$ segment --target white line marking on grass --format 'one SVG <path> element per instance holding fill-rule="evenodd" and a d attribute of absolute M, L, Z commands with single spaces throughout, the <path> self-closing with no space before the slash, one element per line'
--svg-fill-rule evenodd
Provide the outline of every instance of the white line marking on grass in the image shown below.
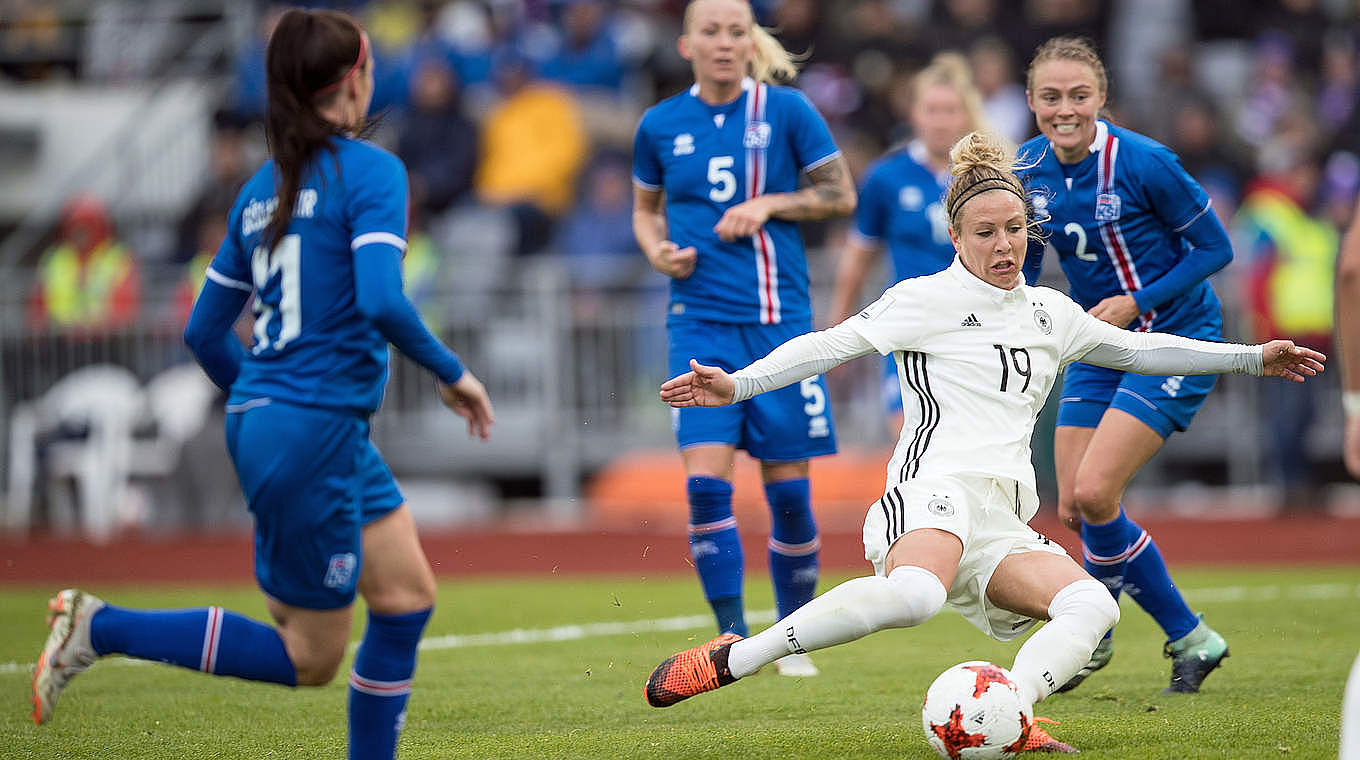
<path fill-rule="evenodd" d="M 457 648 L 472 646 L 490 646 L 576 640 L 606 636 L 684 630 L 706 626 L 712 621 L 711 615 L 695 615 L 646 620 L 568 625 L 542 629 L 515 629 L 503 632 L 472 634 L 452 634 L 426 638 L 421 641 L 420 650 L 433 650 Z M 749 622 L 768 623 L 775 620 L 775 610 L 761 610 L 747 613 Z"/>
<path fill-rule="evenodd" d="M 580 640 L 610 636 L 687 630 L 709 626 L 713 620 L 709 614 L 628 621 L 587 623 L 535 629 L 520 628 L 498 632 L 428 636 L 421 641 L 420 650 L 429 651 L 484 646 L 499 646 Z M 1201 603 L 1255 602 L 1283 599 L 1298 601 L 1313 601 L 1355 597 L 1360 599 L 1360 585 L 1344 583 L 1215 587 L 1181 590 L 1190 601 Z M 9 662 L 0 664 L 0 675 L 32 672 L 33 662 Z M 775 610 L 766 609 L 748 612 L 748 621 L 755 623 L 767 623 L 775 621 Z M 146 665 L 147 661 L 115 656 L 104 665 Z"/>

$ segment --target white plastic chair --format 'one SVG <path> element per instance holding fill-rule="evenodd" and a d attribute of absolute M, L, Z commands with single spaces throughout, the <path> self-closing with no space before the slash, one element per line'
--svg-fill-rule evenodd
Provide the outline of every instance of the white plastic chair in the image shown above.
<path fill-rule="evenodd" d="M 16 406 L 11 423 L 11 481 L 6 526 L 13 531 L 26 531 L 31 521 L 31 495 L 35 475 L 36 443 L 40 436 L 63 426 L 85 426 L 89 432 L 83 440 L 57 440 L 49 446 L 46 489 L 53 509 L 54 524 L 59 530 L 79 521 L 88 537 L 103 541 L 112 535 L 118 507 L 125 501 L 133 447 L 133 431 L 146 415 L 145 395 L 134 373 L 116 365 L 94 365 L 74 371 L 55 383 L 40 399 Z M 76 481 L 75 521 L 62 514 L 57 505 L 64 503 L 60 487 L 62 479 L 69 477 Z"/>
<path fill-rule="evenodd" d="M 146 385 L 144 392 L 148 414 L 155 423 L 156 433 L 154 438 L 137 441 L 131 466 L 133 475 L 146 476 L 169 476 L 176 470 L 184 445 L 206 426 L 216 398 L 216 387 L 196 364 L 185 363 L 170 367 L 154 376 Z"/>

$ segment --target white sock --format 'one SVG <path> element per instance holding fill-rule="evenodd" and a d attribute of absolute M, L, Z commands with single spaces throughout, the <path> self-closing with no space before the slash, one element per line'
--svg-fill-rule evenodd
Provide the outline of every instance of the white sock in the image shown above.
<path fill-rule="evenodd" d="M 1086 665 L 1103 635 L 1118 622 L 1119 608 L 1107 588 L 1099 581 L 1088 578 L 1071 583 L 1056 594 L 1049 606 L 1050 621 L 1045 624 L 1027 640 L 1016 655 L 1011 671 L 1020 685 L 1023 694 L 1033 702 L 1040 701 L 1053 693 Z"/>
<path fill-rule="evenodd" d="M 787 654 L 816 650 L 852 641 L 878 630 L 914 626 L 932 617 L 944 604 L 947 594 L 939 579 L 931 572 L 916 566 L 899 566 L 886 577 L 875 576 L 858 578 L 842 583 L 813 599 L 774 625 L 758 634 L 733 644 L 729 650 L 728 665 L 733 676 L 740 679 Z"/>

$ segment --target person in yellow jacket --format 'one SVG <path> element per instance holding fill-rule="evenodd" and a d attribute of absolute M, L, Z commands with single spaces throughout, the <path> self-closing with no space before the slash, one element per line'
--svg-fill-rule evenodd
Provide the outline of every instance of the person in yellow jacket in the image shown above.
<path fill-rule="evenodd" d="M 1319 165 L 1313 157 L 1299 157 L 1251 182 L 1235 218 L 1239 247 L 1249 265 L 1246 297 L 1253 340 L 1264 341 L 1286 335 L 1325 352 L 1329 350 L 1333 325 L 1333 291 L 1335 261 L 1339 243 L 1338 232 L 1330 222 L 1309 212 L 1319 184 Z M 1269 383 L 1262 386 L 1267 428 L 1271 433 L 1263 450 L 1263 461 L 1274 470 L 1275 482 L 1283 487 L 1285 508 L 1320 508 L 1311 471 L 1308 441 L 1315 417 L 1317 389 L 1284 388 L 1285 384 Z"/>
<path fill-rule="evenodd" d="M 498 57 L 495 76 L 500 99 L 489 111 L 482 125 L 482 148 L 474 183 L 480 202 L 511 209 L 520 233 L 518 254 L 534 253 L 545 245 L 551 236 L 553 222 L 572 204 L 576 179 L 587 157 L 589 142 L 579 104 L 569 91 L 535 79 L 532 61 L 519 52 L 503 51 Z"/>
<path fill-rule="evenodd" d="M 137 263 L 131 252 L 115 238 L 110 217 L 101 201 L 89 196 L 78 196 L 69 201 L 63 213 L 57 239 L 41 257 L 36 274 L 36 282 L 29 301 L 29 317 L 32 327 L 64 330 L 83 330 L 124 326 L 135 320 L 140 306 L 140 289 Z"/>

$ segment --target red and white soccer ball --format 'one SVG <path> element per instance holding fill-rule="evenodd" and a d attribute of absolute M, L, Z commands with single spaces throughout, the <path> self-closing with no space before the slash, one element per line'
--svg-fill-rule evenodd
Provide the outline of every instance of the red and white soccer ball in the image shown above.
<path fill-rule="evenodd" d="M 927 741 L 940 757 L 950 760 L 993 760 L 1016 757 L 1028 738 L 1033 722 L 1032 706 L 1020 695 L 1019 687 L 1008 670 L 989 662 L 969 661 L 952 667 L 942 673 L 929 687 L 922 710 L 923 727 Z"/>

